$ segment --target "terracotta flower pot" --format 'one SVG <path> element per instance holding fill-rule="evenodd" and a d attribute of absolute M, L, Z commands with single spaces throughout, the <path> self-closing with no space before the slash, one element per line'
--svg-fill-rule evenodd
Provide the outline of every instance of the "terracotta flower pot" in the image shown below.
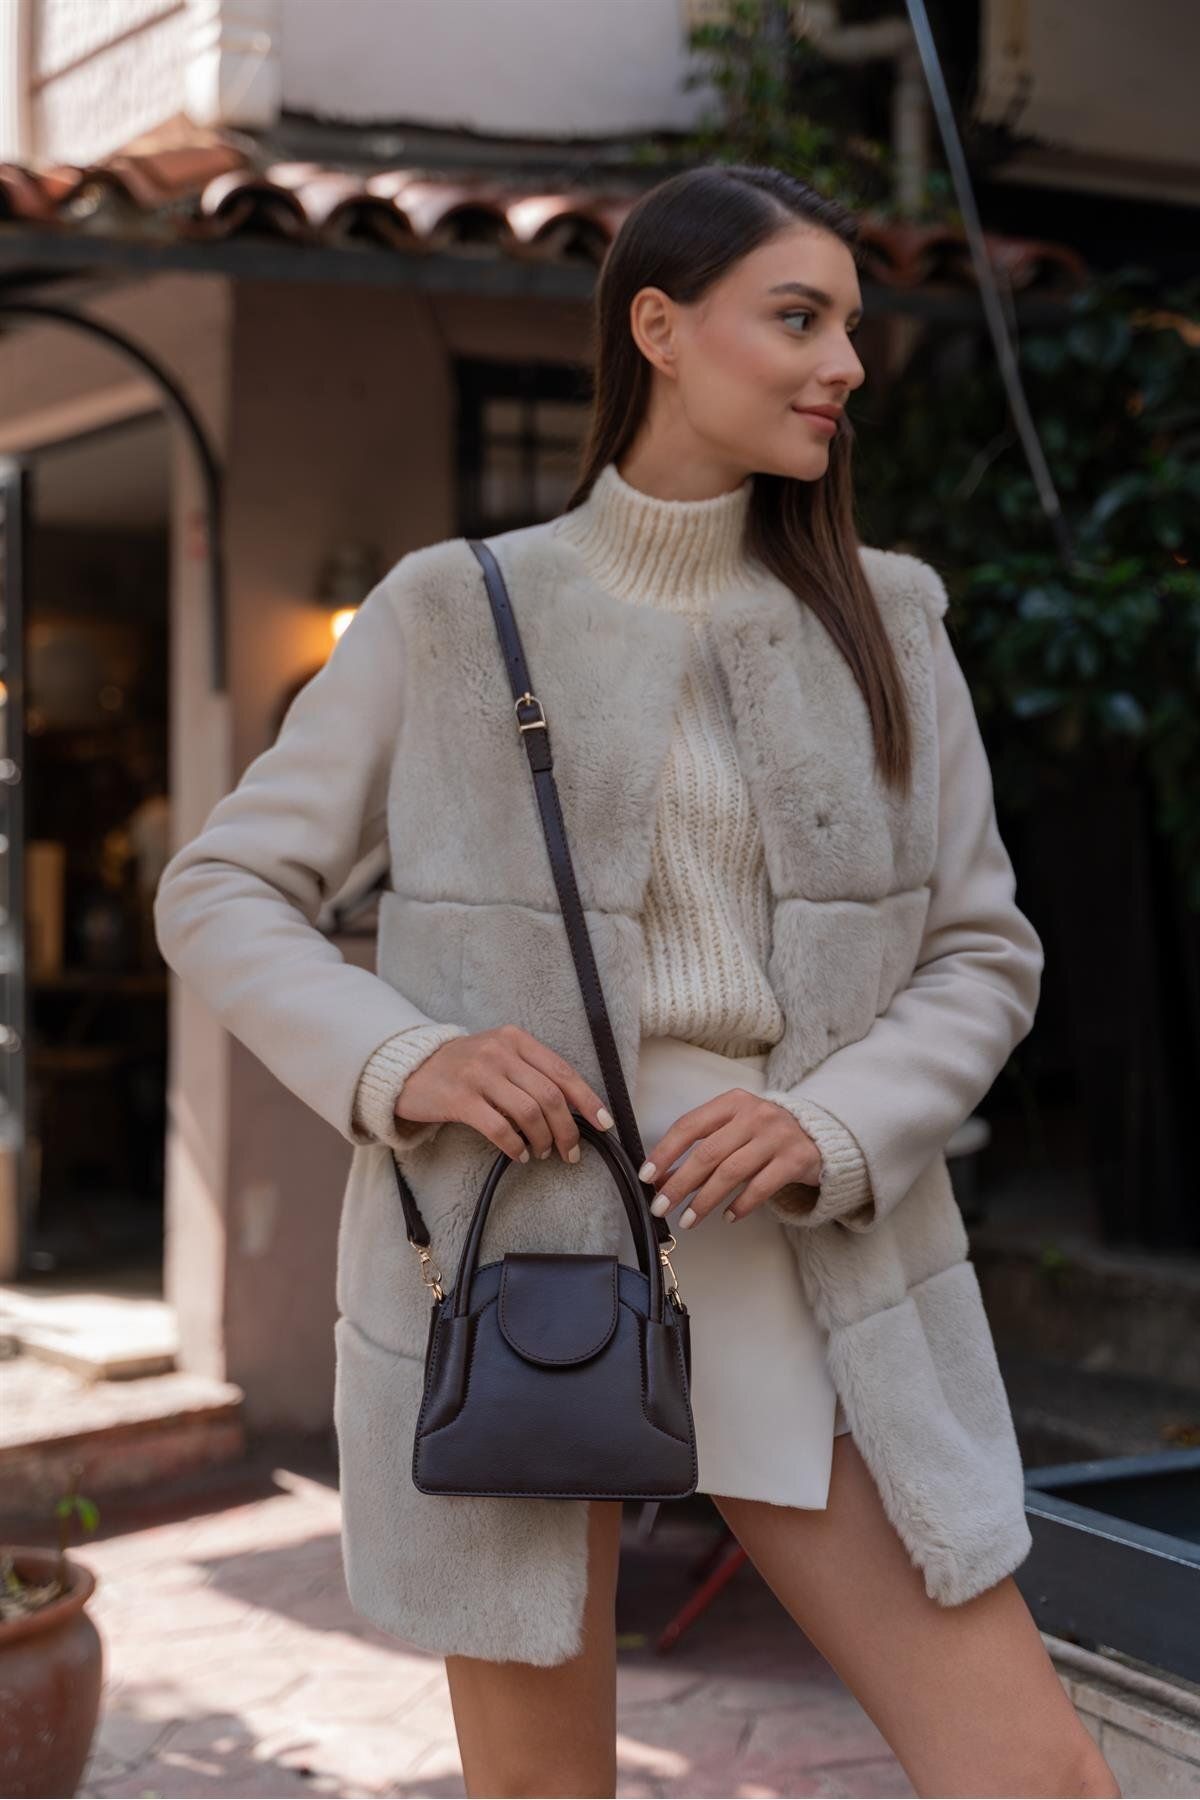
<path fill-rule="evenodd" d="M 102 1640 L 84 1606 L 97 1585 L 93 1571 L 67 1557 L 68 1591 L 25 1616 L 0 1622 L 0 1797 L 8 1800 L 75 1795 L 87 1759 L 99 1712 L 103 1661 Z M 58 1560 L 57 1551 L 10 1546 L 16 1573 L 27 1581 L 44 1582 L 52 1578 Z"/>

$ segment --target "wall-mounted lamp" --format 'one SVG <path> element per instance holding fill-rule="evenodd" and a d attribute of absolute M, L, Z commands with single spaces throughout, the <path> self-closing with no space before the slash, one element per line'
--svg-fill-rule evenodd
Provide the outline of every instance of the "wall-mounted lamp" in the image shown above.
<path fill-rule="evenodd" d="M 325 610 L 329 629 L 329 640 L 322 656 L 322 663 L 349 624 L 357 609 L 385 572 L 383 559 L 374 545 L 343 542 L 323 560 L 313 600 Z M 292 701 L 303 687 L 319 672 L 319 663 L 291 681 L 277 703 L 272 724 L 273 741 Z"/>
<path fill-rule="evenodd" d="M 373 544 L 343 543 L 332 551 L 323 564 L 317 588 L 317 599 L 330 610 L 330 627 L 331 645 L 341 636 L 361 602 L 382 577 L 384 570 L 382 556 Z"/>

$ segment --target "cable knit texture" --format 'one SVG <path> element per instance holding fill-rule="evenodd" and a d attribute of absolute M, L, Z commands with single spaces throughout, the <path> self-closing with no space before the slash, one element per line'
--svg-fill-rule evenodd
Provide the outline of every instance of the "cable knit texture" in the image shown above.
<path fill-rule="evenodd" d="M 757 1053 L 781 1038 L 785 1019 L 766 974 L 771 928 L 771 901 L 762 836 L 736 753 L 729 703 L 709 629 L 708 606 L 723 587 L 753 583 L 753 565 L 742 556 L 741 543 L 753 480 L 724 495 L 701 501 L 662 501 L 633 488 L 609 463 L 582 506 L 562 516 L 558 529 L 577 544 L 595 579 L 617 598 L 680 613 L 690 624 L 690 655 L 661 788 L 644 918 L 647 963 L 641 1014 L 642 1035 L 674 1035 L 729 1056 Z"/>
<path fill-rule="evenodd" d="M 752 588 L 762 570 L 743 548 L 753 477 L 726 494 L 697 501 L 661 500 L 633 487 L 611 462 L 602 469 L 584 503 L 556 519 L 553 527 L 577 546 L 593 578 L 617 599 L 680 613 L 691 626 L 689 659 L 661 788 L 643 922 L 647 958 L 640 1014 L 642 1035 L 674 1035 L 731 1057 L 762 1052 L 781 1039 L 786 1021 L 767 975 L 773 902 L 758 819 L 737 756 L 728 693 L 708 625 L 712 600 L 731 587 Z M 823 1160 L 819 1186 L 790 1185 L 771 1198 L 776 1217 L 811 1224 L 856 1204 L 869 1211 L 869 1176 L 862 1153 L 850 1132 L 822 1107 L 769 1090 L 764 1097 L 784 1106 L 815 1142 Z M 428 1140 L 438 1127 L 396 1119 L 394 1109 L 406 1077 L 455 1030 L 417 1025 L 382 1044 L 363 1069 L 356 1102 L 355 1126 L 399 1148 Z"/>

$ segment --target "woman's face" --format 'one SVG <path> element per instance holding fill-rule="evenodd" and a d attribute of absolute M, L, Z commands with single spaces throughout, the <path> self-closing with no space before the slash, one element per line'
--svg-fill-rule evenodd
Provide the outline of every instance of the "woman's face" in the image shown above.
<path fill-rule="evenodd" d="M 655 371 L 646 437 L 680 474 L 686 466 L 729 485 L 756 471 L 814 480 L 825 474 L 834 431 L 803 408 L 842 406 L 866 375 L 852 341 L 863 307 L 852 253 L 833 234 L 796 222 L 741 259 L 695 303 L 682 306 L 654 287 L 641 288 L 631 304 L 631 329 Z"/>

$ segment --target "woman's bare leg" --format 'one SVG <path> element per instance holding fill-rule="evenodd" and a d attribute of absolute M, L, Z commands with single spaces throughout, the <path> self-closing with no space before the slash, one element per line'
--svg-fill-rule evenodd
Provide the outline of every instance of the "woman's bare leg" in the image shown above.
<path fill-rule="evenodd" d="M 750 1558 L 782 1604 L 859 1700 L 921 1796 L 1118 1796 L 1121 1789 L 1070 1700 L 1017 1585 L 1011 1575 L 958 1607 L 946 1608 L 931 1599 L 884 1509 L 873 1478 L 849 1432 L 835 1436 L 829 1505 L 810 1510 L 722 1496 L 712 1497 Z"/>
<path fill-rule="evenodd" d="M 581 1652 L 568 1662 L 550 1666 L 449 1655 L 445 1660 L 466 1791 L 469 1796 L 614 1796 L 616 1783 L 616 1693 L 615 1606 L 622 1508 L 620 1501 L 588 1502 L 588 1583 Z"/>

